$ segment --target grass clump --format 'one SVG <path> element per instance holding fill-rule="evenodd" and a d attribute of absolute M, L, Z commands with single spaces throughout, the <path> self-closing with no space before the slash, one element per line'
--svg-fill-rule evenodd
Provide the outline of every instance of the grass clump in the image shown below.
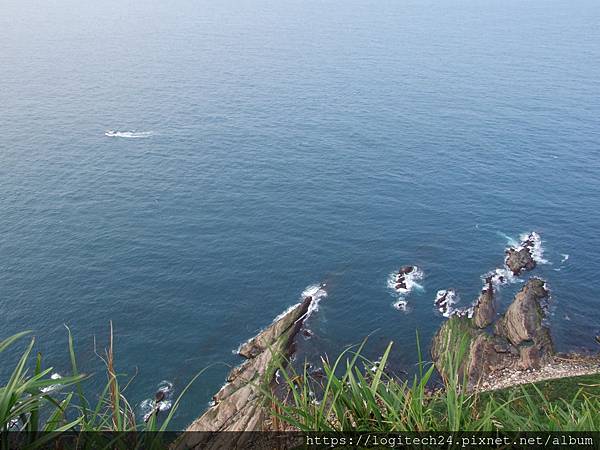
<path fill-rule="evenodd" d="M 90 377 L 79 372 L 72 335 L 67 326 L 69 352 L 71 364 L 71 375 L 57 379 L 51 378 L 53 367 L 44 368 L 41 353 L 33 354 L 35 338 L 30 339 L 5 385 L 0 386 L 0 450 L 13 448 L 15 443 L 10 441 L 12 432 L 19 432 L 19 448 L 39 448 L 56 437 L 58 433 L 69 433 L 85 436 L 86 448 L 102 448 L 99 442 L 91 443 L 91 439 L 102 440 L 102 445 L 110 445 L 106 448 L 164 448 L 160 433 L 147 433 L 132 435 L 131 431 L 161 432 L 167 430 L 183 396 L 192 384 L 206 369 L 197 374 L 182 391 L 167 414 L 159 415 L 158 396 L 153 411 L 145 418 L 137 417 L 125 394 L 128 382 L 122 383 L 124 375 L 118 374 L 115 365 L 113 346 L 113 331 L 111 322 L 109 344 L 102 358 L 106 368 L 106 383 L 95 401 L 91 403 L 85 395 L 83 383 Z M 0 341 L 0 356 L 5 350 L 30 334 L 27 330 Z M 52 389 L 59 384 L 61 389 Z M 132 438 L 139 441 L 132 442 Z"/>
<path fill-rule="evenodd" d="M 435 371 L 433 364 L 419 361 L 418 372 L 411 380 L 402 380 L 386 373 L 385 366 L 392 348 L 390 344 L 373 370 L 367 369 L 374 364 L 362 356 L 363 344 L 344 350 L 332 364 L 326 358 L 322 359 L 324 378 L 315 378 L 304 369 L 300 374 L 290 365 L 278 367 L 286 384 L 286 395 L 271 395 L 273 406 L 272 413 L 278 421 L 298 430 L 327 432 L 350 431 L 394 432 L 407 431 L 514 431 L 518 430 L 539 431 L 592 431 L 600 429 L 600 376 L 588 377 L 580 384 L 576 377 L 516 387 L 497 392 L 480 393 L 468 392 L 463 382 L 460 369 L 468 343 L 466 339 L 456 344 L 454 352 L 445 352 L 444 373 L 445 388 L 436 390 L 427 389 L 433 379 Z M 566 395 L 558 395 L 553 383 L 560 383 Z M 566 384 L 571 388 L 564 390 Z"/>

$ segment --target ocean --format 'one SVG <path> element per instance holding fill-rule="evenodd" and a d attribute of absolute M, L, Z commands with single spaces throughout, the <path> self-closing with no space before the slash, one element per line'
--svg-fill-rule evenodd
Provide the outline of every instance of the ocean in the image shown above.
<path fill-rule="evenodd" d="M 600 309 L 596 283 L 600 267 L 600 3 L 594 0 L 390 1 L 293 0 L 132 2 L 59 1 L 51 3 L 5 0 L 0 8 L 0 339 L 22 330 L 32 330 L 46 362 L 57 374 L 69 374 L 66 324 L 73 332 L 81 369 L 92 376 L 87 385 L 91 393 L 106 381 L 99 358 L 107 344 L 110 320 L 115 328 L 115 355 L 118 372 L 135 377 L 126 394 L 138 410 L 162 383 L 171 384 L 174 397 L 200 369 L 214 364 L 192 387 L 177 413 L 174 427 L 183 427 L 203 411 L 232 366 L 242 361 L 233 351 L 298 299 L 309 286 L 326 282 L 328 294 L 308 321 L 314 337 L 300 342 L 299 358 L 317 361 L 321 354 L 335 355 L 368 336 L 365 355 L 374 359 L 394 340 L 391 365 L 401 371 L 414 372 L 418 339 L 424 352 L 443 318 L 432 305 L 438 290 L 454 288 L 468 307 L 482 288 L 482 274 L 502 265 L 506 246 L 532 230 L 542 236 L 542 265 L 520 277 L 543 276 L 551 290 L 549 322 L 558 351 L 599 350 L 593 336 L 600 334 Z M 406 264 L 417 265 L 424 275 L 397 310 L 398 294 L 388 286 L 388 275 Z M 22 347 L 1 354 L 0 381 L 7 378 Z M 518 281 L 500 291 L 504 308 L 522 283 Z"/>

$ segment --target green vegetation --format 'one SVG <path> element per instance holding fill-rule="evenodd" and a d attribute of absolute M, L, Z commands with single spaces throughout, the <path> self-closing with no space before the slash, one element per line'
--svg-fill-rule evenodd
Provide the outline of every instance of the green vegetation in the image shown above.
<path fill-rule="evenodd" d="M 131 442 L 131 434 L 122 442 L 115 438 L 116 433 L 122 433 L 125 437 L 129 431 L 165 431 L 177 409 L 183 396 L 190 386 L 203 372 L 198 373 L 182 391 L 167 414 L 159 415 L 158 407 L 145 419 L 139 420 L 124 393 L 128 384 L 120 382 L 125 376 L 117 373 L 114 364 L 112 323 L 111 325 L 109 346 L 102 358 L 105 364 L 107 381 L 97 399 L 92 404 L 84 394 L 83 383 L 88 377 L 78 371 L 73 341 L 70 331 L 67 327 L 72 374 L 57 380 L 51 378 L 52 367 L 43 368 L 41 353 L 31 358 L 36 338 L 31 338 L 6 384 L 0 387 L 0 450 L 11 448 L 7 431 L 27 431 L 23 435 L 26 440 L 21 447 L 35 449 L 45 444 L 60 432 L 110 432 L 111 448 L 162 448 L 159 433 L 146 433 L 147 441 Z M 30 332 L 21 332 L 0 342 L 0 355 L 8 348 L 27 336 Z M 94 439 L 107 439 L 98 433 L 94 433 Z M 58 384 L 61 389 L 52 389 Z M 100 448 L 97 444 L 94 448 Z"/>
<path fill-rule="evenodd" d="M 323 359 L 324 377 L 320 380 L 313 377 L 305 370 L 300 374 L 289 366 L 279 368 L 285 379 L 288 395 L 284 401 L 272 395 L 273 413 L 278 420 L 302 431 L 376 431 L 385 432 L 408 431 L 485 431 L 508 430 L 548 431 L 552 430 L 591 431 L 600 429 L 600 375 L 566 378 L 481 394 L 466 392 L 459 378 L 459 367 L 466 349 L 466 340 L 456 346 L 457 351 L 445 353 L 445 371 L 446 389 L 432 392 L 426 388 L 432 377 L 435 368 L 421 361 L 419 373 L 410 381 L 401 381 L 386 374 L 384 368 L 392 347 L 389 345 L 375 370 L 360 368 L 374 366 L 361 355 L 363 345 L 345 350 L 332 364 Z"/>
<path fill-rule="evenodd" d="M 285 380 L 287 395 L 274 395 L 266 383 L 262 387 L 265 397 L 265 404 L 270 406 L 276 429 L 296 429 L 304 431 L 473 431 L 516 430 L 547 431 L 552 430 L 587 431 L 600 429 L 600 375 L 566 378 L 481 394 L 467 392 L 459 374 L 468 344 L 468 335 L 449 351 L 445 352 L 444 371 L 445 389 L 433 391 L 428 388 L 436 369 L 430 363 L 418 361 L 418 374 L 410 381 L 403 381 L 388 375 L 384 369 L 392 348 L 390 344 L 377 365 L 361 356 L 364 344 L 346 349 L 333 363 L 323 358 L 323 373 L 321 377 L 312 376 L 306 367 L 299 373 L 283 358 L 276 358 L 274 363 Z M 106 382 L 96 401 L 90 402 L 84 394 L 83 384 L 88 377 L 78 371 L 72 336 L 68 330 L 68 346 L 72 369 L 70 375 L 57 380 L 51 378 L 52 367 L 44 368 L 41 354 L 33 355 L 35 339 L 29 341 L 7 382 L 0 389 L 0 449 L 10 448 L 7 431 L 24 429 L 28 448 L 38 448 L 54 437 L 51 432 L 99 432 L 160 431 L 166 430 L 184 394 L 200 373 L 182 391 L 168 414 L 157 418 L 157 409 L 145 420 L 139 420 L 124 394 L 127 386 L 115 369 L 111 329 L 110 342 L 103 358 L 106 368 Z M 146 433 L 148 441 L 116 441 L 113 434 L 110 448 L 164 448 L 163 437 L 155 433 Z M 0 342 L 0 354 L 29 334 L 23 331 Z M 48 389 L 59 383 L 61 390 Z"/>

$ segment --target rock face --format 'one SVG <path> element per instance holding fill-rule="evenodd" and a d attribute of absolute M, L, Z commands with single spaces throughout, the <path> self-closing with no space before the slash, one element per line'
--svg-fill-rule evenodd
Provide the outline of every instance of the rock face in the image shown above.
<path fill-rule="evenodd" d="M 544 314 L 539 301 L 548 296 L 544 281 L 532 278 L 516 296 L 503 318 L 496 323 L 496 334 L 503 336 L 515 347 L 519 349 L 521 359 L 520 364 L 522 368 L 538 368 L 545 358 L 552 353 L 553 346 L 549 330 L 541 324 Z"/>
<path fill-rule="evenodd" d="M 474 307 L 473 314 L 473 322 L 476 327 L 481 328 L 485 328 L 491 324 L 495 318 L 496 312 L 494 296 L 494 288 L 491 280 L 488 280 L 486 286 L 482 291 Z"/>
<path fill-rule="evenodd" d="M 536 267 L 536 263 L 531 254 L 529 248 L 523 248 L 519 250 L 513 248 L 509 248 L 506 252 L 506 258 L 505 262 L 507 267 L 511 270 L 514 275 L 519 275 L 522 271 L 527 270 L 531 270 Z"/>
<path fill-rule="evenodd" d="M 484 289 L 476 306 L 472 319 L 454 316 L 444 323 L 434 337 L 431 352 L 434 363 L 445 380 L 454 375 L 447 366 L 445 359 L 447 355 L 454 354 L 461 362 L 458 372 L 462 382 L 471 390 L 492 373 L 506 369 L 537 369 L 554 354 L 553 347 L 549 331 L 543 324 L 543 310 L 539 302 L 549 294 L 542 280 L 534 278 L 528 281 L 517 295 L 505 314 L 495 324 L 493 334 L 480 329 L 490 325 L 495 315 L 493 304 L 493 289 Z M 464 354 L 458 354 L 462 345 Z"/>
<path fill-rule="evenodd" d="M 535 232 L 533 232 L 523 238 L 523 239 L 518 247 L 512 247 L 507 250 L 505 262 L 506 266 L 512 271 L 513 275 L 518 275 L 525 270 L 533 270 L 536 266 L 536 261 L 534 257 L 535 249 L 540 245 L 541 239 L 539 235 Z"/>
<path fill-rule="evenodd" d="M 205 433 L 184 433 L 175 448 L 180 449 L 244 448 L 251 434 L 245 433 L 216 433 L 224 431 L 266 431 L 269 415 L 263 405 L 265 401 L 264 389 L 269 389 L 273 383 L 275 371 L 274 357 L 278 355 L 289 357 L 293 350 L 294 339 L 302 327 L 312 301 L 312 297 L 306 297 L 303 301 L 279 317 L 268 327 L 256 336 L 241 346 L 238 353 L 247 359 L 243 364 L 231 370 L 227 378 L 227 382 L 214 397 L 214 405 L 188 427 L 186 431 L 201 431 Z"/>

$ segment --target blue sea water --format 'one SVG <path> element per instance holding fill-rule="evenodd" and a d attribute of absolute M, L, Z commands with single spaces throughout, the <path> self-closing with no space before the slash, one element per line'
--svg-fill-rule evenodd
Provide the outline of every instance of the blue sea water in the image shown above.
<path fill-rule="evenodd" d="M 376 358 L 391 339 L 395 342 L 392 365 L 411 372 L 416 361 L 416 331 L 424 348 L 443 319 L 432 308 L 436 290 L 454 287 L 468 306 L 482 288 L 481 274 L 502 264 L 507 239 L 535 229 L 542 237 L 546 261 L 530 274 L 544 277 L 552 291 L 550 323 L 558 350 L 598 350 L 592 336 L 600 333 L 600 313 L 597 284 L 600 267 L 600 3 L 594 0 L 390 1 L 293 0 L 132 2 L 59 1 L 48 3 L 6 0 L 0 6 L 0 337 L 25 329 L 33 330 L 45 359 L 64 375 L 69 369 L 65 323 L 73 330 L 82 369 L 93 374 L 89 389 L 105 382 L 98 356 L 107 343 L 109 320 L 114 323 L 116 362 L 120 371 L 137 377 L 127 393 L 136 405 L 151 396 L 162 379 L 171 381 L 177 394 L 202 367 L 218 362 L 191 389 L 176 417 L 180 428 L 202 412 L 238 357 L 231 352 L 297 300 L 308 285 L 326 281 L 329 293 L 309 322 L 316 336 L 301 343 L 302 356 L 333 355 L 368 336 L 367 355 Z M 425 272 L 421 287 L 408 296 L 408 312 L 392 308 L 395 297 L 386 285 L 389 273 L 405 264 L 417 264 Z M 5 379 L 18 351 L 1 355 L 0 376 Z M 507 305 L 518 284 L 502 289 L 502 304 Z M 108 129 L 134 133 L 115 137 L 104 136 Z"/>

